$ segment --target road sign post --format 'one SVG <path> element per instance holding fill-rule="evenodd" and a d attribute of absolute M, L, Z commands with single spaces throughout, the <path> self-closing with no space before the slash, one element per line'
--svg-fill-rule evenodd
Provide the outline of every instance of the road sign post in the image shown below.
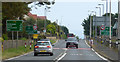
<path fill-rule="evenodd" d="M 17 49 L 18 37 L 18 31 L 22 31 L 23 29 L 22 21 L 24 20 L 7 20 L 6 23 L 7 27 L 6 25 L 6 30 L 8 31 L 12 31 L 12 42 L 14 39 L 14 31 L 17 31 L 17 38 L 16 47 Z"/>
<path fill-rule="evenodd" d="M 16 48 L 18 47 L 18 30 L 17 33 L 17 37 Z"/>

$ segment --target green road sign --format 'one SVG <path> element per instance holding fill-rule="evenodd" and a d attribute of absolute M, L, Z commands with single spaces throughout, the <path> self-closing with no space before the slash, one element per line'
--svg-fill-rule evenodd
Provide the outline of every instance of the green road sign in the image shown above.
<path fill-rule="evenodd" d="M 101 35 L 109 35 L 109 32 L 110 28 L 109 27 L 105 27 L 105 30 L 101 30 Z M 112 31 L 113 31 L 111 26 L 111 33 L 112 35 Z"/>
<path fill-rule="evenodd" d="M 23 29 L 22 21 L 24 20 L 7 20 L 6 24 L 8 25 L 6 25 L 7 27 L 6 26 L 7 31 L 22 31 Z"/>
<path fill-rule="evenodd" d="M 34 31 L 33 26 L 26 26 L 26 32 L 29 34 L 37 34 L 37 30 L 35 30 Z"/>
<path fill-rule="evenodd" d="M 37 34 L 37 30 L 33 30 L 34 33 L 32 34 Z"/>
<path fill-rule="evenodd" d="M 29 34 L 33 34 L 33 26 L 26 26 L 26 32 Z"/>

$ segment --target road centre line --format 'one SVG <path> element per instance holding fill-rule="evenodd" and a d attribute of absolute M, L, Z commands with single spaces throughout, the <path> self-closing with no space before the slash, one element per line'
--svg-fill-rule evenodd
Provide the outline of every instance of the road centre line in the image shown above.
<path fill-rule="evenodd" d="M 59 61 L 66 56 L 67 53 L 65 53 L 57 60 Z"/>
<path fill-rule="evenodd" d="M 67 53 L 66 54 L 67 50 L 66 48 L 65 51 L 58 56 L 54 59 L 55 62 L 59 62 L 61 59 L 65 57 Z"/>

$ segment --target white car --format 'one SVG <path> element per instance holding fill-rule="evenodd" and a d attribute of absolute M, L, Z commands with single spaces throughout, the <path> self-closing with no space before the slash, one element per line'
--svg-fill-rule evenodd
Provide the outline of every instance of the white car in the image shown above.
<path fill-rule="evenodd" d="M 43 39 L 39 41 L 38 40 L 35 46 L 34 47 L 34 56 L 37 56 L 39 54 L 50 54 L 50 56 L 53 56 L 53 48 L 51 44 L 50 40 L 46 39 Z"/>

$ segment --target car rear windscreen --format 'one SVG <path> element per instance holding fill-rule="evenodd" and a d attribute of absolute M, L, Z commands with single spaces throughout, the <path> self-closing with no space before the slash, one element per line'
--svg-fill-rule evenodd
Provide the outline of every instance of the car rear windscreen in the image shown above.
<path fill-rule="evenodd" d="M 72 34 L 68 34 L 67 37 L 74 37 L 74 35 Z"/>
<path fill-rule="evenodd" d="M 37 45 L 42 45 L 43 46 L 50 45 L 49 42 L 37 42 Z"/>
<path fill-rule="evenodd" d="M 68 38 L 67 41 L 76 41 L 78 39 L 74 38 Z"/>

